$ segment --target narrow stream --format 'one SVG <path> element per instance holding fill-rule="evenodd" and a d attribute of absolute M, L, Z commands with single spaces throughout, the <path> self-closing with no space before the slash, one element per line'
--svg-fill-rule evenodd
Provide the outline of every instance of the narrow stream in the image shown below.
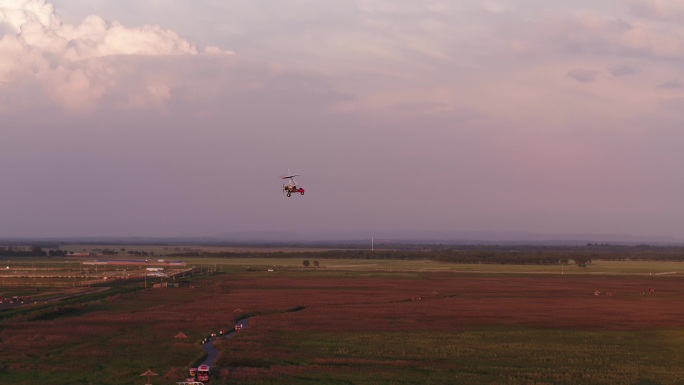
<path fill-rule="evenodd" d="M 213 340 L 209 340 L 203 344 L 203 348 L 207 353 L 207 358 L 200 364 L 203 365 L 214 366 L 214 362 L 215 362 L 219 352 L 213 345 Z M 248 327 L 248 318 L 238 321 L 237 323 L 243 331 L 245 329 Z M 234 328 L 233 330 L 225 334 L 221 337 L 217 336 L 216 339 L 225 338 L 231 337 L 237 333 Z"/>
<path fill-rule="evenodd" d="M 230 338 L 238 332 L 234 329 L 227 333 L 222 336 L 217 336 L 206 341 L 203 345 L 204 350 L 207 352 L 207 358 L 199 365 L 206 365 L 210 367 L 213 367 L 220 351 L 214 346 L 213 342 L 219 339 L 224 338 Z M 238 321 L 237 321 L 236 325 L 241 330 L 247 329 L 249 321 L 249 317 Z M 300 306 L 284 311 L 287 312 L 295 312 L 303 310 L 309 307 L 307 306 Z M 186 382 L 180 382 L 177 384 L 182 384 Z"/>

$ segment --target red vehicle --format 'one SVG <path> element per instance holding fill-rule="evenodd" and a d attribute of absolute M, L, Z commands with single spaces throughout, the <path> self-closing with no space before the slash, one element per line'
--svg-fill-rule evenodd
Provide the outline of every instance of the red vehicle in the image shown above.
<path fill-rule="evenodd" d="M 299 176 L 299 174 L 290 174 L 286 176 L 281 177 L 283 178 L 281 179 L 289 179 L 288 183 L 283 185 L 283 191 L 286 192 L 287 197 L 290 197 L 292 193 L 299 193 L 303 196 L 305 191 L 301 186 L 300 187 L 294 179 L 295 176 Z"/>
<path fill-rule="evenodd" d="M 209 381 L 210 371 L 210 367 L 207 365 L 200 365 L 197 369 L 196 375 L 197 379 L 197 381 Z"/>

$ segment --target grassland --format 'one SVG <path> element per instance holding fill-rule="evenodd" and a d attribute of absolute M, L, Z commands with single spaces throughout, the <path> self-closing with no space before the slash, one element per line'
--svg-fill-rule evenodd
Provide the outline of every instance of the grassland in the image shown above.
<path fill-rule="evenodd" d="M 149 369 L 162 375 L 152 379 L 152 384 L 171 384 L 184 378 L 186 369 L 203 355 L 199 340 L 209 333 L 230 328 L 237 318 L 250 316 L 249 329 L 216 344 L 221 349 L 213 384 L 683 384 L 684 371 L 679 367 L 684 358 L 684 279 L 680 262 L 626 261 L 594 261 L 589 267 L 470 264 L 453 264 L 423 260 L 348 260 L 320 259 L 320 268 L 302 268 L 302 259 L 245 258 L 233 259 L 192 258 L 190 265 L 204 270 L 205 275 L 188 275 L 182 279 L 195 287 L 143 289 L 140 281 L 131 281 L 79 301 L 26 310 L 0 313 L 0 383 L 25 384 L 143 384 L 140 374 Z M 0 287 L 4 293 L 10 294 L 18 288 Z M 181 330 L 188 339 L 173 338 Z M 315 261 L 315 252 L 306 257 Z"/>

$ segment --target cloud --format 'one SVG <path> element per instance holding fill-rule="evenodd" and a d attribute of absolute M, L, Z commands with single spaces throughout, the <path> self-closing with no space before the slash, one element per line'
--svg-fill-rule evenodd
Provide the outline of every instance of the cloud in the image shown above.
<path fill-rule="evenodd" d="M 581 83 L 590 83 L 595 82 L 597 77 L 600 73 L 600 71 L 583 69 L 584 68 L 578 68 L 568 71 L 567 76 Z"/>
<path fill-rule="evenodd" d="M 37 89 L 47 97 L 41 101 L 69 110 L 88 110 L 109 94 L 119 92 L 117 88 L 125 75 L 119 67 L 119 59 L 127 57 L 175 57 L 200 55 L 198 48 L 172 31 L 158 26 L 127 27 L 116 21 L 110 22 L 96 15 L 90 15 L 78 24 L 62 23 L 53 6 L 43 0 L 26 0 L 20 1 L 0 0 L 0 55 L 3 59 L 0 65 L 0 101 L 6 112 L 11 106 L 25 109 L 27 103 L 16 105 L 22 101 L 32 100 L 28 104 L 35 103 L 36 99 L 24 93 Z M 172 85 L 166 82 L 160 83 L 160 75 L 153 78 L 137 79 L 144 83 L 130 98 L 135 103 L 127 103 L 128 107 L 157 104 L 167 99 Z M 232 54 L 215 47 L 207 47 L 203 55 Z"/>
<path fill-rule="evenodd" d="M 630 8 L 633 14 L 639 17 L 653 18 L 659 20 L 684 20 L 684 1 L 680 0 L 624 0 L 625 2 Z"/>
<path fill-rule="evenodd" d="M 678 80 L 671 80 L 662 83 L 657 86 L 658 88 L 665 89 L 679 89 L 683 87 L 684 87 L 684 83 Z"/>
<path fill-rule="evenodd" d="M 626 57 L 645 57 L 669 60 L 680 57 L 684 55 L 684 27 L 675 23 L 654 21 L 649 19 L 608 16 L 593 12 L 588 12 L 578 15 L 554 14 L 547 16 L 540 31 L 544 36 L 548 36 L 546 41 L 549 46 L 561 47 L 567 52 L 574 54 L 616 55 Z"/>
<path fill-rule="evenodd" d="M 616 77 L 627 76 L 635 74 L 639 72 L 638 70 L 630 66 L 623 64 L 618 64 L 610 69 L 611 74 Z"/>
<path fill-rule="evenodd" d="M 501 13 L 506 11 L 506 7 L 499 3 L 494 1 L 484 1 L 482 4 L 483 9 L 484 9 L 489 12 L 494 13 L 496 14 Z"/>

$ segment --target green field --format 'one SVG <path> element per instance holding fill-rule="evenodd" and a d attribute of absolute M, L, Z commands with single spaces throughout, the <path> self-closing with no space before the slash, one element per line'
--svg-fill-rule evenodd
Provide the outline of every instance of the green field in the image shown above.
<path fill-rule="evenodd" d="M 663 330 L 643 332 L 596 332 L 572 330 L 550 330 L 519 328 L 499 328 L 493 327 L 457 332 L 431 332 L 423 329 L 412 333 L 297 333 L 293 332 L 268 336 L 272 343 L 300 353 L 298 362 L 269 358 L 257 363 L 236 358 L 231 362 L 271 368 L 281 366 L 281 372 L 287 373 L 288 366 L 300 368 L 295 375 L 279 376 L 274 379 L 263 378 L 256 380 L 244 378 L 244 382 L 225 382 L 251 384 L 309 384 L 313 383 L 366 384 L 637 384 L 681 384 L 684 334 L 682 330 Z"/>

